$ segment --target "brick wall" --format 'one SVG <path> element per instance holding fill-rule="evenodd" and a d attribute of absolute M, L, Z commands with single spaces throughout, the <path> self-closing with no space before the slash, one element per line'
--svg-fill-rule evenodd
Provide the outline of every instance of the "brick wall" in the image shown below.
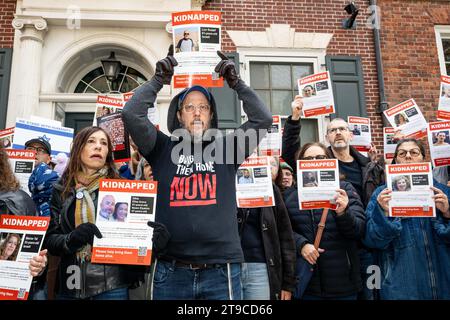
<path fill-rule="evenodd" d="M 13 48 L 14 30 L 12 26 L 12 22 L 16 8 L 16 4 L 17 0 L 0 0 L 0 48 Z"/>
<path fill-rule="evenodd" d="M 366 11 L 369 5 L 369 0 L 360 0 L 355 3 L 361 8 L 357 21 L 358 25 L 356 30 L 346 30 L 341 27 L 343 19 L 349 15 L 343 10 L 348 0 L 323 0 L 319 1 L 303 0 L 262 0 L 258 1 L 250 0 L 243 1 L 237 0 L 213 0 L 207 2 L 204 7 L 205 10 L 217 10 L 222 12 L 223 30 L 238 30 L 263 31 L 272 24 L 288 24 L 298 32 L 320 32 L 333 33 L 333 37 L 328 47 L 327 54 L 334 55 L 340 55 L 361 56 L 364 76 L 367 111 L 372 121 L 374 140 L 378 146 L 382 147 L 382 123 L 381 118 L 377 111 L 379 102 L 377 77 L 373 35 L 373 30 L 365 26 L 369 15 Z M 227 51 L 235 51 L 235 47 L 227 33 L 223 31 L 223 49 Z"/>
<path fill-rule="evenodd" d="M 382 50 L 384 66 L 385 84 L 387 99 L 391 106 L 413 97 L 421 108 L 426 118 L 430 121 L 436 121 L 436 111 L 439 99 L 439 88 L 440 70 L 434 25 L 450 25 L 450 1 L 381 0 L 379 4 L 382 11 Z"/>

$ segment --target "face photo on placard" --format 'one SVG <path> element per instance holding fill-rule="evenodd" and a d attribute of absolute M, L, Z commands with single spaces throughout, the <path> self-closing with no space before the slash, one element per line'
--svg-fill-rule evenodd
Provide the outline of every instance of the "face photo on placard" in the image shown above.
<path fill-rule="evenodd" d="M 20 248 L 22 242 L 23 234 L 13 233 L 5 233 L 5 232 L 0 234 L 0 260 L 16 261 Z"/>
<path fill-rule="evenodd" d="M 3 137 L 5 138 L 0 138 L 0 146 L 6 149 L 6 148 L 10 148 L 12 145 L 11 137 Z"/>
<path fill-rule="evenodd" d="M 305 187 L 317 187 L 318 185 L 318 173 L 315 171 L 306 171 L 302 172 L 302 186 Z"/>
<path fill-rule="evenodd" d="M 361 135 L 361 126 L 357 124 L 352 124 L 350 125 L 349 126 L 349 130 L 354 134 L 352 135 L 359 136 Z"/>
<path fill-rule="evenodd" d="M 244 169 L 239 169 L 237 172 L 237 183 L 240 184 L 249 184 L 254 182 L 253 175 L 253 170 L 250 168 L 242 168 Z"/>
<path fill-rule="evenodd" d="M 433 140 L 433 146 L 437 147 L 440 146 L 449 146 L 450 142 L 450 135 L 448 130 L 441 130 L 443 131 L 435 132 L 432 134 Z"/>
<path fill-rule="evenodd" d="M 318 82 L 314 85 L 316 86 L 316 91 L 318 92 L 323 90 L 327 90 L 329 89 L 328 82 L 326 81 L 320 81 L 322 82 Z"/>
<path fill-rule="evenodd" d="M 191 52 L 198 51 L 199 45 L 199 26 L 192 27 L 188 26 L 184 27 L 180 27 L 174 28 L 175 36 L 175 41 L 174 45 L 175 49 L 175 52 Z"/>
<path fill-rule="evenodd" d="M 303 98 L 310 98 L 308 97 L 316 96 L 316 90 L 314 86 L 312 85 L 305 85 L 307 86 L 303 87 L 302 92 Z"/>
<path fill-rule="evenodd" d="M 409 122 L 409 120 L 405 113 L 403 112 L 396 115 L 395 114 L 394 120 L 397 126 L 400 126 L 405 124 Z"/>
<path fill-rule="evenodd" d="M 392 190 L 395 191 L 411 191 L 411 177 L 408 175 L 397 175 L 399 176 L 395 176 L 392 180 Z"/>

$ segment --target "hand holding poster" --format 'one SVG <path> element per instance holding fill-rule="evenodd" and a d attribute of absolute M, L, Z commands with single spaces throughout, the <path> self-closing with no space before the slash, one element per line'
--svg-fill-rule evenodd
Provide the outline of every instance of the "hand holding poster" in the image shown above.
<path fill-rule="evenodd" d="M 353 136 L 352 140 L 350 141 L 350 145 L 354 146 L 358 151 L 367 153 L 370 150 L 372 142 L 371 131 L 370 119 L 366 118 L 353 116 L 348 117 L 349 130 L 352 132 Z"/>
<path fill-rule="evenodd" d="M 339 172 L 337 163 L 337 159 L 328 159 L 324 160 L 297 160 L 297 173 L 298 191 L 299 205 L 301 210 L 309 209 L 328 208 L 335 209 L 336 205 L 334 199 L 337 193 L 336 190 L 340 188 L 339 177 Z"/>
<path fill-rule="evenodd" d="M 429 123 L 428 132 L 428 139 L 430 148 L 430 152 L 432 160 L 434 167 L 450 165 L 450 121 L 443 121 L 441 122 L 433 122 Z"/>
<path fill-rule="evenodd" d="M 147 225 L 147 221 L 154 221 L 157 192 L 157 182 L 151 181 L 117 180 L 101 179 L 100 182 L 96 220 L 96 224 L 103 236 L 101 239 L 95 238 L 93 247 L 92 258 L 93 263 L 129 264 L 136 265 L 149 265 L 151 260 L 152 237 L 153 229 Z"/>
<path fill-rule="evenodd" d="M 125 128 L 122 118 L 122 113 L 114 113 L 110 114 L 97 118 L 98 126 L 104 129 L 108 134 L 111 140 L 113 147 L 113 156 L 114 162 L 125 162 L 131 160 L 131 153 L 129 139 L 129 135 Z"/>
<path fill-rule="evenodd" d="M 391 127 L 384 127 L 383 130 L 384 150 L 384 159 L 386 160 L 391 159 L 391 161 L 394 157 L 395 150 L 397 144 L 394 138 L 395 133 L 395 129 Z"/>
<path fill-rule="evenodd" d="M 13 127 L 2 130 L 0 130 L 0 146 L 6 149 L 11 148 L 12 148 L 15 128 Z"/>
<path fill-rule="evenodd" d="M 309 117 L 334 113 L 335 111 L 333 92 L 329 72 L 329 71 L 311 75 L 298 80 L 299 93 L 303 98 L 304 105 L 302 111 L 305 118 Z"/>
<path fill-rule="evenodd" d="M 7 149 L 6 152 L 8 156 L 11 167 L 15 175 L 19 181 L 22 189 L 24 191 L 30 195 L 28 185 L 29 179 L 35 167 L 35 163 L 36 151 L 27 150 Z"/>
<path fill-rule="evenodd" d="M 442 120 L 450 120 L 450 77 L 448 76 L 442 75 L 441 78 L 441 86 L 439 103 L 437 115 L 437 119 Z"/>
<path fill-rule="evenodd" d="M 40 252 L 45 234 L 48 227 L 50 218 L 46 217 L 34 217 L 6 215 L 0 215 L 0 235 L 1 247 L 6 246 L 2 253 L 1 251 L 0 266 L 0 300 L 26 300 L 28 297 L 33 277 L 31 276 L 29 268 L 30 260 Z"/>
<path fill-rule="evenodd" d="M 217 50 L 221 50 L 221 13 L 212 11 L 187 11 L 187 12 L 172 13 L 172 23 L 173 43 L 175 50 L 174 56 L 178 63 L 174 71 L 174 88 L 180 88 L 189 87 L 193 85 L 201 85 L 207 87 L 223 87 L 223 79 L 218 77 L 214 70 L 215 66 L 219 63 L 220 59 L 217 54 Z"/>
<path fill-rule="evenodd" d="M 394 128 L 400 129 L 402 134 L 406 136 L 406 138 L 412 138 L 419 139 L 427 135 L 427 123 L 420 109 L 414 100 L 415 99 L 410 99 L 395 106 L 383 112 L 390 123 Z"/>
<path fill-rule="evenodd" d="M 392 197 L 389 203 L 389 216 L 394 217 L 436 217 L 435 204 L 432 198 L 434 194 L 430 187 L 432 184 L 432 172 L 431 163 L 417 163 L 415 164 L 401 164 L 387 165 L 387 187 L 392 190 Z"/>
<path fill-rule="evenodd" d="M 273 115 L 273 121 L 272 126 L 268 129 L 268 133 L 260 142 L 258 146 L 259 156 L 281 156 L 282 135 L 281 134 L 281 117 L 278 115 Z"/>
<path fill-rule="evenodd" d="M 236 179 L 236 194 L 237 206 L 240 208 L 250 208 L 275 206 L 270 166 L 268 157 L 249 157 L 240 167 L 237 172 Z"/>

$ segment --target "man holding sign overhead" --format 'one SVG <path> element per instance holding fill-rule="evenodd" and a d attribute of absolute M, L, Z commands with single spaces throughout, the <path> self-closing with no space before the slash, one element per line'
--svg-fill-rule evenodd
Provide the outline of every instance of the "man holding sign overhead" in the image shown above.
<path fill-rule="evenodd" d="M 167 125 L 172 137 L 157 130 L 147 117 L 148 107 L 153 108 L 157 94 L 165 84 L 170 84 L 177 61 L 173 56 L 173 46 L 170 47 L 168 56 L 157 63 L 155 75 L 150 81 L 138 88 L 123 110 L 124 122 L 139 150 L 152 167 L 154 178 L 158 183 L 158 193 L 155 223 L 149 223 L 154 228 L 153 247 L 155 254 L 151 299 L 241 299 L 240 264 L 244 260 L 237 227 L 235 177 L 238 168 L 256 147 L 262 135 L 243 143 L 239 143 L 241 136 L 260 129 L 268 129 L 272 123 L 272 115 L 256 93 L 239 78 L 234 63 L 218 52 L 221 59 L 215 70 L 237 94 L 249 119 L 234 134 L 223 137 L 218 129 L 218 116 L 216 103 L 211 93 L 203 87 L 195 86 L 185 89 L 172 99 L 168 112 Z"/>

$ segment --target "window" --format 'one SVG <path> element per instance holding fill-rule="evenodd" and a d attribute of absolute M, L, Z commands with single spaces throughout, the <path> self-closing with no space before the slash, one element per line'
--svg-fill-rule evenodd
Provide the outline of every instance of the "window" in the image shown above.
<path fill-rule="evenodd" d="M 124 93 L 129 92 L 145 82 L 146 78 L 138 71 L 130 67 L 122 65 L 122 67 L 119 73 L 117 80 L 111 83 L 107 81 L 107 80 L 102 67 L 99 67 L 91 71 L 83 77 L 76 87 L 75 89 L 75 93 Z"/>
<path fill-rule="evenodd" d="M 450 26 L 446 25 L 439 26 L 435 26 L 436 43 L 438 54 L 440 66 L 441 74 L 446 75 L 450 75 Z"/>
<path fill-rule="evenodd" d="M 283 125 L 285 120 L 291 113 L 291 103 L 298 92 L 297 79 L 314 73 L 314 65 L 311 63 L 296 63 L 274 62 L 257 62 L 250 62 L 250 82 L 251 86 L 259 95 L 269 108 L 273 115 L 282 115 Z M 319 141 L 318 136 L 318 125 L 316 119 L 301 119 L 302 128 L 301 133 L 301 141 L 302 145 L 311 141 Z"/>
<path fill-rule="evenodd" d="M 444 58 L 445 68 L 448 76 L 449 73 L 450 75 L 450 39 L 442 39 L 443 54 Z"/>

